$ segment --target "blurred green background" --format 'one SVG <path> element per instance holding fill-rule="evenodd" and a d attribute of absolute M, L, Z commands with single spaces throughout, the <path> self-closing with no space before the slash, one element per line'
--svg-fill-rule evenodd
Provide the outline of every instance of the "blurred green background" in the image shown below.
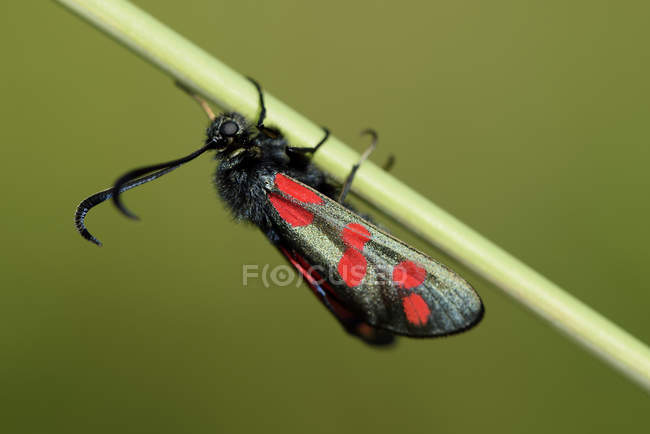
<path fill-rule="evenodd" d="M 172 86 L 169 78 L 55 3 L 10 1 L 0 4 L 0 42 L 2 49 L 2 259 L 0 315 L 1 430 L 8 433 L 417 432 L 464 433 L 633 432 L 649 424 L 647 394 L 471 272 L 395 227 L 396 234 L 453 266 L 472 282 L 483 298 L 488 312 L 481 325 L 467 334 L 439 340 L 403 340 L 391 351 L 375 351 L 348 337 L 305 287 L 264 288 L 259 281 L 242 288 L 242 264 L 284 264 L 282 259 L 255 229 L 233 224 L 210 183 L 215 162 L 205 156 L 173 174 L 127 195 L 126 201 L 144 220 L 136 224 L 122 217 L 108 204 L 91 213 L 87 226 L 106 244 L 100 250 L 75 234 L 71 218 L 78 201 L 108 185 L 126 169 L 177 157 L 198 148 L 207 122 L 192 101 Z M 582 1 L 351 2 L 138 0 L 134 2 L 240 72 L 256 77 L 270 92 L 361 150 L 365 145 L 357 133 L 369 125 L 379 130 L 381 139 L 375 162 L 396 153 L 395 175 L 641 339 L 650 341 L 648 274 L 650 158 L 650 35 L 648 2 Z"/>

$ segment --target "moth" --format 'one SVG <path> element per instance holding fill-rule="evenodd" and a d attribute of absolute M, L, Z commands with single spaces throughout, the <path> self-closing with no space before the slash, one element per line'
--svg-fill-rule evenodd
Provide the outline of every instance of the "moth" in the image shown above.
<path fill-rule="evenodd" d="M 210 119 L 204 146 L 189 155 L 172 161 L 131 170 L 119 178 L 111 188 L 95 194 L 82 201 L 75 212 L 75 227 L 82 236 L 97 245 L 102 245 L 85 227 L 85 216 L 91 208 L 111 198 L 118 209 L 128 217 L 137 218 L 122 202 L 121 194 L 130 189 L 159 178 L 208 151 L 214 151 L 218 163 L 214 179 L 219 195 L 237 220 L 255 224 L 302 277 L 319 301 L 333 314 L 348 333 L 371 345 L 380 346 L 392 344 L 396 335 L 415 337 L 434 337 L 457 333 L 471 328 L 481 320 L 484 310 L 481 299 L 469 283 L 441 263 L 388 234 L 346 204 L 345 200 L 359 165 L 365 160 L 376 143 L 376 133 L 368 131 L 374 137 L 373 144 L 354 167 L 343 185 L 339 187 L 311 162 L 311 157 L 328 139 L 329 131 L 324 128 L 324 137 L 315 146 L 308 148 L 290 146 L 279 130 L 264 126 L 266 114 L 263 93 L 259 84 L 251 79 L 259 95 L 260 113 L 255 125 L 249 122 L 240 114 L 232 112 L 215 115 L 204 100 L 193 94 Z"/>

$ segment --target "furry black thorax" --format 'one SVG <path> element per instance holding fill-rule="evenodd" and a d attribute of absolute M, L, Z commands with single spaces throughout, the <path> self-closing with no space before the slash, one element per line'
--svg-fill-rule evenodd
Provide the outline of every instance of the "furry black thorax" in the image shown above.
<path fill-rule="evenodd" d="M 220 160 L 213 178 L 220 197 L 227 205 L 236 220 L 256 224 L 273 242 L 275 237 L 273 232 L 271 216 L 274 211 L 267 200 L 268 189 L 277 173 L 285 174 L 333 197 L 336 191 L 323 172 L 312 164 L 309 157 L 300 153 L 292 152 L 285 138 L 273 129 L 252 127 L 242 116 L 236 113 L 229 113 L 216 117 L 207 130 L 206 144 L 214 143 L 216 154 L 215 159 Z M 231 126 L 234 131 L 231 123 L 237 126 L 237 132 L 227 137 L 222 133 L 226 126 Z"/>

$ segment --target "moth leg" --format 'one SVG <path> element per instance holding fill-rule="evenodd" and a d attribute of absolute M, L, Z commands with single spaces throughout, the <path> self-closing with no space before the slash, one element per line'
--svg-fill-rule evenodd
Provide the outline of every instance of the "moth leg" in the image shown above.
<path fill-rule="evenodd" d="M 298 154 L 306 154 L 310 153 L 312 154 L 316 152 L 319 148 L 330 136 L 330 132 L 328 128 L 322 127 L 324 134 L 323 138 L 313 147 L 287 147 L 287 152 L 292 152 Z"/>
<path fill-rule="evenodd" d="M 341 192 L 338 198 L 338 203 L 343 203 L 349 191 L 355 175 L 359 168 L 362 163 L 367 160 L 370 155 L 376 147 L 378 139 L 378 135 L 373 129 L 368 129 L 361 132 L 362 135 L 367 134 L 371 136 L 372 140 L 371 144 L 364 152 L 361 156 L 357 163 L 353 165 L 351 170 L 346 179 L 341 190 Z"/>
<path fill-rule="evenodd" d="M 258 119 L 256 123 L 256 128 L 261 132 L 268 136 L 276 138 L 282 136 L 281 132 L 277 129 L 272 127 L 268 127 L 263 124 L 265 120 L 267 111 L 265 105 L 263 92 L 260 84 L 254 79 L 250 77 L 246 77 L 255 87 L 258 93 L 259 97 L 260 111 Z"/>
<path fill-rule="evenodd" d="M 258 129 L 268 130 L 274 132 L 278 132 L 273 128 L 264 127 L 264 121 L 266 117 L 266 110 L 262 88 L 256 80 L 250 77 L 246 77 L 255 86 L 259 96 L 260 113 L 256 125 Z M 292 152 L 301 154 L 312 153 L 316 152 L 321 145 L 328 139 L 330 132 L 327 128 L 323 127 L 324 133 L 324 137 L 313 147 L 287 147 L 287 152 Z"/>

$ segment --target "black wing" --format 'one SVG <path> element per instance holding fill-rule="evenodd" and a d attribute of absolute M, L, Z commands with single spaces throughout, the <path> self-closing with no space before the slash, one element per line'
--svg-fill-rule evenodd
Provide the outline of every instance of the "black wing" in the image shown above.
<path fill-rule="evenodd" d="M 298 255 L 321 275 L 334 299 L 345 309 L 370 326 L 397 334 L 419 337 L 432 337 L 460 332 L 477 324 L 483 316 L 483 305 L 477 293 L 464 279 L 442 264 L 380 230 L 334 200 L 286 175 L 279 173 L 267 182 L 268 199 L 274 210 L 272 217 L 277 232 L 290 260 L 292 255 Z"/>

